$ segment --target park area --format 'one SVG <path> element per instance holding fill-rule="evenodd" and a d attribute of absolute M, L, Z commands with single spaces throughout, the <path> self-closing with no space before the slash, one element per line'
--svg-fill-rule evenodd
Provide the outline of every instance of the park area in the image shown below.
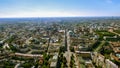
<path fill-rule="evenodd" d="M 114 36 L 118 36 L 116 34 L 109 32 L 106 30 L 98 30 L 94 32 L 98 35 L 99 35 L 99 40 L 103 40 L 105 36 L 106 38 L 106 40 L 109 41 L 113 41 L 119 38 Z"/>

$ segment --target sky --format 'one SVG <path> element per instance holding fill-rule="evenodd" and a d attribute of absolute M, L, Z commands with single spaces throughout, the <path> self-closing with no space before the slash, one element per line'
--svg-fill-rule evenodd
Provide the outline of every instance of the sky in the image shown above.
<path fill-rule="evenodd" d="M 120 0 L 0 0 L 0 17 L 4 18 L 5 17 L 77 17 L 75 16 L 79 17 L 94 16 L 120 16 Z"/>

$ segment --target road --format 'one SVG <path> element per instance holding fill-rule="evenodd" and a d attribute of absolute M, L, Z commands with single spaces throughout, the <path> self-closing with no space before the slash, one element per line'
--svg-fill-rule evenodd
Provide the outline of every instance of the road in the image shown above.
<path fill-rule="evenodd" d="M 75 62 L 76 68 L 79 68 L 79 62 L 77 56 L 76 58 L 76 54 L 70 51 L 70 45 L 71 47 L 70 42 L 70 38 L 69 31 L 67 31 L 66 34 L 67 38 L 66 36 L 67 40 L 67 50 L 64 54 L 65 58 L 66 56 L 68 68 L 70 68 L 70 63 L 72 54 L 73 54 Z"/>
<path fill-rule="evenodd" d="M 72 52 L 71 54 L 69 47 L 70 49 L 70 39 L 69 30 L 67 33 L 67 47 L 68 59 L 68 68 L 70 68 L 69 65 L 70 67 L 70 63 Z"/>
<path fill-rule="evenodd" d="M 15 53 L 15 55 L 20 56 L 31 57 L 43 57 L 43 55 L 39 54 L 29 54 L 19 53 Z"/>
<path fill-rule="evenodd" d="M 120 36 L 120 34 L 113 31 L 109 30 L 109 32 L 113 33 L 119 36 Z"/>
<path fill-rule="evenodd" d="M 75 53 L 73 55 L 75 59 L 75 63 L 76 67 L 77 68 L 81 67 L 79 65 L 79 61 Z"/>
<path fill-rule="evenodd" d="M 105 41 L 101 41 L 100 45 L 93 51 L 98 52 L 102 47 L 105 43 Z"/>
<path fill-rule="evenodd" d="M 66 32 L 67 40 L 67 50 L 64 55 L 66 57 L 68 64 L 67 62 L 68 68 L 70 68 L 70 62 L 72 53 L 69 48 L 70 46 L 70 39 L 69 32 L 70 31 Z"/>
<path fill-rule="evenodd" d="M 16 64 L 14 68 L 18 68 L 20 65 L 20 63 Z"/>

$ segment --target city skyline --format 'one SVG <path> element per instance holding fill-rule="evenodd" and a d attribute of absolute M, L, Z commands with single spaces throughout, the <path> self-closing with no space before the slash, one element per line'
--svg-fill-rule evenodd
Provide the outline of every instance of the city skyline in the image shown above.
<path fill-rule="evenodd" d="M 0 3 L 0 16 L 1 18 L 8 17 L 78 17 L 95 16 L 120 16 L 120 8 L 119 10 L 120 6 L 120 1 L 118 0 L 18 0 L 20 1 L 16 0 L 1 0 Z"/>

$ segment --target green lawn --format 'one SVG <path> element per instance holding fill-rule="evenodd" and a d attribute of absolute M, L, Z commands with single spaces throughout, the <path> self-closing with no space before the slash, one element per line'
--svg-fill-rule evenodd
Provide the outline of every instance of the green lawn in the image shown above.
<path fill-rule="evenodd" d="M 96 52 L 98 52 L 102 47 L 105 43 L 105 41 L 101 41 L 101 42 L 96 49 L 93 50 Z"/>
<path fill-rule="evenodd" d="M 107 31 L 96 31 L 97 34 L 101 36 L 115 36 L 115 34 Z"/>
<path fill-rule="evenodd" d="M 116 35 L 116 34 L 109 32 L 105 30 L 98 30 L 94 32 L 99 35 L 99 40 L 103 40 L 103 37 L 106 36 L 112 37 Z"/>
<path fill-rule="evenodd" d="M 115 30 L 113 31 L 120 34 L 120 30 Z"/>

